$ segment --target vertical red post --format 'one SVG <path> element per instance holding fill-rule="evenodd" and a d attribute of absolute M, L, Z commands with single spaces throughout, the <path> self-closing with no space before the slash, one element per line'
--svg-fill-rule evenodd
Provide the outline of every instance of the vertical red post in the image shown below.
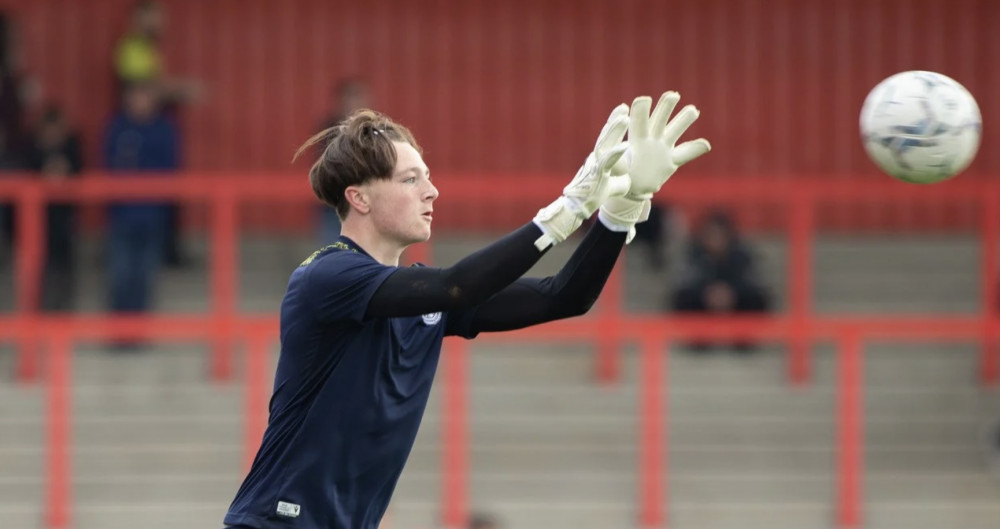
<path fill-rule="evenodd" d="M 215 326 L 213 334 L 213 353 L 211 365 L 211 376 L 213 380 L 219 381 L 231 379 L 233 368 L 233 334 L 237 303 L 238 266 L 237 259 L 237 201 L 233 190 L 220 186 L 212 196 L 214 202 L 210 203 L 212 214 L 211 281 L 213 319 Z"/>
<path fill-rule="evenodd" d="M 18 196 L 17 209 L 17 246 L 15 283 L 17 287 L 17 312 L 21 319 L 16 374 L 18 380 L 24 382 L 31 381 L 37 378 L 39 369 L 38 364 L 38 315 L 41 278 L 45 256 L 44 238 L 46 218 L 44 214 L 44 196 L 39 188 L 34 185 L 27 185 Z"/>
<path fill-rule="evenodd" d="M 267 336 L 259 332 L 251 332 L 246 343 L 247 347 L 245 393 L 245 465 L 248 470 L 252 463 L 262 439 L 266 427 L 267 399 L 266 375 L 268 358 L 269 340 Z"/>
<path fill-rule="evenodd" d="M 652 335 L 644 335 L 641 341 L 640 380 L 640 436 L 640 456 L 638 462 L 640 527 L 647 528 L 662 527 L 665 523 L 666 485 L 663 477 L 667 475 L 666 438 L 665 433 L 667 421 L 664 386 L 664 372 L 668 362 L 668 351 L 662 338 Z"/>
<path fill-rule="evenodd" d="M 838 436 L 839 456 L 837 473 L 838 477 L 838 496 L 837 517 L 839 528 L 855 528 L 860 526 L 862 517 L 863 471 L 864 414 L 863 401 L 863 359 L 862 338 L 858 329 L 850 328 L 844 330 L 840 337 L 838 363 Z"/>
<path fill-rule="evenodd" d="M 624 310 L 623 303 L 624 274 L 622 272 L 624 257 L 620 257 L 619 262 L 612 271 L 601 294 L 601 300 L 598 313 L 600 334 L 597 338 L 596 377 L 600 383 L 611 384 L 616 382 L 620 376 L 621 316 Z"/>
<path fill-rule="evenodd" d="M 467 521 L 468 465 L 467 390 L 467 343 L 460 339 L 454 338 L 446 341 L 443 353 L 444 371 L 442 440 L 443 448 L 442 464 L 443 480 L 442 497 L 443 521 L 445 527 L 454 528 L 464 527 Z"/>
<path fill-rule="evenodd" d="M 813 260 L 815 205 L 813 195 L 805 188 L 800 188 L 802 192 L 792 193 L 789 217 L 790 245 L 789 254 L 789 277 L 791 331 L 789 346 L 788 377 L 792 383 L 801 384 L 807 382 L 811 375 L 810 341 L 809 328 L 811 324 L 813 300 Z"/>
<path fill-rule="evenodd" d="M 998 341 L 1000 341 L 1000 294 L 997 275 L 1000 271 L 998 264 L 998 241 L 1000 241 L 1000 199 L 995 190 L 983 194 L 981 217 L 982 221 L 981 261 L 983 317 L 985 321 L 980 363 L 980 380 L 985 385 L 996 385 L 998 380 L 998 353 Z"/>
<path fill-rule="evenodd" d="M 72 343 L 69 335 L 63 332 L 58 332 L 49 339 L 47 398 L 47 488 L 45 514 L 47 528 L 58 529 L 69 527 L 71 518 L 72 465 L 70 450 L 72 438 L 71 425 Z"/>

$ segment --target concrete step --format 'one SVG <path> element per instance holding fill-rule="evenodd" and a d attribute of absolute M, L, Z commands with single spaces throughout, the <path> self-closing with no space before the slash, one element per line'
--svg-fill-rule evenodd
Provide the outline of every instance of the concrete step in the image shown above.
<path fill-rule="evenodd" d="M 888 502 L 871 502 L 867 504 L 864 513 L 866 527 L 880 528 L 911 528 L 918 529 L 951 528 L 974 529 L 993 529 L 1000 526 L 1000 505 L 995 496 L 989 499 L 964 501 L 955 499 Z"/>
<path fill-rule="evenodd" d="M 629 449 L 636 444 L 638 421 L 635 417 L 609 417 L 604 420 L 586 415 L 555 417 L 540 414 L 476 417 L 469 423 L 471 444 L 524 446 L 544 450 L 569 445 Z M 698 415 L 687 418 L 674 417 L 668 426 L 670 446 L 722 443 L 738 445 L 814 448 L 834 447 L 837 441 L 834 422 L 826 417 L 806 418 L 767 415 L 751 416 L 711 416 Z M 200 421 L 138 418 L 134 421 L 122 423 L 112 420 L 100 420 L 76 425 L 73 434 L 73 450 L 82 453 L 101 450 L 111 446 L 130 451 L 154 451 L 172 446 L 209 447 L 215 443 L 237 446 L 242 440 L 242 422 L 228 417 L 215 418 L 207 417 Z M 953 415 L 912 419 L 874 416 L 865 423 L 866 442 L 869 449 L 895 446 L 929 450 L 941 447 L 947 451 L 960 446 L 975 447 L 980 440 L 986 423 L 974 418 Z M 45 434 L 41 428 L 12 428 L 0 442 L 0 459 L 5 455 L 43 454 Z M 422 426 L 417 442 L 418 447 L 435 445 L 440 439 L 442 425 L 437 417 L 430 417 Z"/>
<path fill-rule="evenodd" d="M 831 526 L 834 515 L 830 502 L 808 503 L 778 502 L 733 502 L 721 505 L 710 502 L 673 502 L 669 507 L 670 528 L 745 529 L 761 528 L 792 529 L 824 529 Z M 533 501 L 499 502 L 473 498 L 476 504 L 485 504 L 491 512 L 502 513 L 503 522 L 513 527 L 570 527 L 587 529 L 635 527 L 636 507 L 630 503 L 556 502 Z M 79 506 L 75 513 L 75 527 L 82 529 L 132 529 L 138 519 L 143 519 L 143 526 L 152 529 L 183 527 L 219 527 L 226 507 L 209 502 L 146 502 L 126 505 L 98 504 Z M 964 529 L 984 529 L 996 527 L 1000 516 L 1000 506 L 970 502 L 945 504 L 913 503 L 868 505 L 865 512 L 866 528 L 881 529 L 905 527 L 915 529 L 936 529 L 942 527 L 960 527 Z M 429 502 L 400 502 L 390 506 L 388 527 L 401 529 L 434 527 L 439 518 L 438 504 Z M 37 509 L 0 508 L 0 515 L 5 521 L 5 527 L 32 529 L 37 527 L 42 515 Z"/>
<path fill-rule="evenodd" d="M 803 474 L 799 473 L 689 473 L 679 472 L 669 477 L 671 497 L 677 501 L 717 501 L 723 503 L 736 497 L 749 501 L 771 501 L 777 498 L 797 502 L 828 498 L 837 481 L 834 473 Z M 469 477 L 470 491 L 475 496 L 511 501 L 524 497 L 549 497 L 555 501 L 598 500 L 628 501 L 635 497 L 636 478 L 626 473 L 611 474 L 579 471 L 557 475 L 537 471 L 523 474 L 504 472 L 476 472 Z M 243 476 L 236 474 L 191 476 L 172 474 L 143 474 L 75 477 L 73 499 L 84 504 L 117 501 L 124 503 L 142 502 L 156 499 L 176 501 L 231 501 Z M 994 478 L 984 473 L 929 473 L 896 472 L 867 475 L 865 481 L 868 503 L 918 501 L 984 501 L 995 499 L 1000 487 Z M 394 498 L 434 500 L 439 497 L 441 481 L 438 473 L 418 473 L 408 467 L 395 492 Z M 0 492 L 8 503 L 20 499 L 44 498 L 44 481 L 42 477 L 0 479 Z"/>
<path fill-rule="evenodd" d="M 75 423 L 82 426 L 95 420 L 119 423 L 132 421 L 155 422 L 148 416 L 169 415 L 165 419 L 171 424 L 188 417 L 195 422 L 202 420 L 242 421 L 245 391 L 243 387 L 188 384 L 183 386 L 166 385 L 101 387 L 88 384 L 74 387 L 72 399 Z M 490 385 L 473 382 L 470 391 L 470 418 L 524 409 L 536 414 L 555 413 L 578 408 L 592 415 L 634 414 L 639 398 L 637 388 L 628 381 L 609 388 L 592 384 L 564 383 L 549 387 L 509 385 Z M 794 416 L 822 413 L 832 416 L 837 395 L 834 387 L 815 385 L 804 387 L 765 385 L 728 388 L 678 386 L 674 384 L 667 390 L 672 417 L 705 413 L 742 415 L 752 413 Z M 982 390 L 966 385 L 955 387 L 886 387 L 879 385 L 865 389 L 866 411 L 870 416 L 892 415 L 898 418 L 933 416 L 938 414 L 995 409 L 1000 403 L 1000 392 Z M 45 387 L 36 385 L 24 387 L 11 386 L 0 388 L 0 434 L 5 428 L 26 425 L 43 423 L 46 405 Z M 896 379 L 906 376 L 932 376 L 954 370 L 953 362 L 927 365 L 883 366 L 873 360 L 869 365 L 867 379 L 886 376 Z M 445 384 L 439 380 L 428 404 L 428 417 L 440 411 L 440 392 Z M 686 366 L 684 376 L 699 376 L 703 369 Z M 906 360 L 882 358 L 886 364 L 905 364 Z M 160 414 L 158 410 L 170 410 L 169 414 Z"/>
<path fill-rule="evenodd" d="M 765 405 L 739 407 L 686 409 L 675 399 L 670 403 L 669 432 L 674 443 L 721 440 L 754 443 L 799 443 L 831 445 L 835 442 L 835 417 L 830 406 L 789 410 Z M 555 410 L 473 412 L 468 417 L 471 438 L 534 444 L 556 444 L 578 441 L 633 444 L 641 421 L 634 409 L 618 412 L 593 413 L 588 409 L 559 408 Z M 109 444 L 133 447 L 207 443 L 238 443 L 242 439 L 244 423 L 243 414 L 207 415 L 96 415 L 92 413 L 75 416 L 72 428 L 75 445 L 80 450 Z M 978 437 L 993 418 L 992 406 L 966 406 L 936 410 L 931 406 L 899 411 L 890 406 L 879 405 L 865 415 L 865 430 L 868 442 L 877 444 L 906 443 L 917 445 L 967 442 Z M 46 431 L 45 416 L 0 419 L 0 449 L 41 448 Z M 439 406 L 426 412 L 420 431 L 420 439 L 437 440 L 443 427 Z M 960 394 L 963 401 L 970 397 Z"/>
<path fill-rule="evenodd" d="M 238 475 L 242 471 L 243 453 L 242 446 L 238 444 L 195 444 L 191 445 L 153 445 L 133 447 L 110 445 L 99 448 L 78 449 L 73 452 L 74 473 L 81 477 L 125 474 L 129 475 L 174 473 L 183 475 L 222 474 Z M 2 454 L 0 460 L 6 462 L 10 455 Z M 18 468 L 10 466 L 16 473 Z"/>
<path fill-rule="evenodd" d="M 0 503 L 0 520 L 2 520 L 5 529 L 39 529 L 45 527 L 45 519 L 40 503 L 32 503 L 10 502 L 4 501 Z"/>
<path fill-rule="evenodd" d="M 766 528 L 785 529 L 825 529 L 831 527 L 832 513 L 831 501 L 796 502 L 790 501 L 755 502 L 734 500 L 725 503 L 694 501 L 677 501 L 669 504 L 667 514 L 670 527 L 680 529 L 762 529 Z"/>
<path fill-rule="evenodd" d="M 894 474 L 872 475 L 866 476 L 864 486 L 866 501 L 870 504 L 905 502 L 953 502 L 957 503 L 970 502 L 996 502 L 1000 496 L 1000 482 L 983 468 L 978 472 L 935 474 L 924 474 L 907 470 L 902 470 Z"/>
<path fill-rule="evenodd" d="M 114 503 L 127 504 L 154 501 L 166 501 L 189 502 L 212 501 L 224 506 L 231 502 L 240 484 L 242 476 L 234 474 L 197 476 L 177 475 L 157 475 L 143 474 L 139 475 L 78 477 L 74 479 L 72 494 L 73 500 L 78 505 L 101 503 Z M 24 484 L 0 479 L 0 493 L 8 499 L 24 496 L 22 490 Z M 38 483 L 30 483 L 30 487 L 36 490 L 36 498 L 43 498 L 40 479 Z"/>
<path fill-rule="evenodd" d="M 138 523 L 143 527 L 162 529 L 185 527 L 204 527 L 215 528 L 222 527 L 222 521 L 230 502 L 219 503 L 214 501 L 179 502 L 151 500 L 144 502 L 127 503 L 109 502 L 81 504 L 76 507 L 74 529 L 134 529 Z"/>
<path fill-rule="evenodd" d="M 78 449 L 94 448 L 111 445 L 127 447 L 195 444 L 229 440 L 234 441 L 242 439 L 243 418 L 231 415 L 191 417 L 183 416 L 142 416 L 96 417 L 74 421 L 72 433 L 73 441 Z M 0 439 L 0 448 L 37 445 L 42 436 L 42 428 L 11 428 L 9 434 Z"/>
<path fill-rule="evenodd" d="M 474 496 L 469 499 L 472 506 L 498 515 L 505 527 L 542 528 L 621 529 L 636 527 L 635 507 L 631 502 L 557 501 L 547 501 L 537 498 L 512 501 L 498 501 L 484 496 Z M 398 501 L 390 506 L 389 529 L 414 529 L 439 527 L 438 504 L 429 502 Z"/>

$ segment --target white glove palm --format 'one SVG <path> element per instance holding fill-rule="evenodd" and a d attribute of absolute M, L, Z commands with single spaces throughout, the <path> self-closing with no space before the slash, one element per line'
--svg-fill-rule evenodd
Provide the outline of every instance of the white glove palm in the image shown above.
<path fill-rule="evenodd" d="M 627 171 L 631 179 L 631 187 L 626 197 L 640 200 L 651 198 L 674 173 L 681 166 L 712 150 L 710 143 L 703 138 L 675 145 L 679 138 L 699 116 L 699 111 L 692 105 L 685 106 L 673 119 L 669 119 L 680 97 L 677 92 L 667 91 L 661 97 L 650 116 L 651 97 L 647 96 L 636 97 L 631 107 L 630 116 L 627 163 Z"/>
<path fill-rule="evenodd" d="M 610 197 L 600 209 L 600 218 L 610 229 L 628 232 L 627 243 L 635 236 L 635 224 L 648 220 L 651 198 L 680 166 L 708 152 L 711 148 L 709 142 L 703 138 L 675 145 L 679 138 L 699 116 L 697 109 L 690 105 L 684 107 L 674 120 L 667 122 L 679 99 L 678 92 L 668 91 L 661 96 L 651 117 L 650 113 L 651 97 L 641 96 L 635 99 L 630 111 L 628 150 L 612 170 L 612 175 L 629 174 L 631 186 L 627 195 Z"/>
<path fill-rule="evenodd" d="M 628 105 L 622 104 L 613 110 L 599 136 L 594 149 L 570 183 L 565 187 L 561 196 L 548 206 L 540 210 L 533 220 L 544 234 L 535 241 L 536 248 L 543 250 L 549 246 L 563 241 L 600 207 L 610 196 L 623 196 L 630 188 L 629 176 L 611 176 L 612 167 L 620 160 L 628 145 L 622 141 L 628 128 Z"/>

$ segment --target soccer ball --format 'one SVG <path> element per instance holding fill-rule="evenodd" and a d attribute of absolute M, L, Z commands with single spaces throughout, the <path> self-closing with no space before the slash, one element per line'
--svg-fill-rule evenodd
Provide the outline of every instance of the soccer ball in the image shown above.
<path fill-rule="evenodd" d="M 874 163 L 889 175 L 906 182 L 923 184 L 939 182 L 958 174 L 971 163 L 979 147 L 981 132 L 981 115 L 975 99 L 961 84 L 942 74 L 926 71 L 906 71 L 894 75 L 881 82 L 869 93 L 862 107 L 860 118 L 860 132 L 865 149 Z"/>

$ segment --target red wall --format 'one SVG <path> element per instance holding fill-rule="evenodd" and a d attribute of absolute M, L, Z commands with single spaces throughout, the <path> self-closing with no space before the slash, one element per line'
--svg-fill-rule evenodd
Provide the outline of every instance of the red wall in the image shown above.
<path fill-rule="evenodd" d="M 291 154 L 329 109 L 331 86 L 340 75 L 355 74 L 370 78 L 375 106 L 410 125 L 423 143 L 429 165 L 436 171 L 551 171 L 572 174 L 590 147 L 610 108 L 637 95 L 676 89 L 703 114 L 690 133 L 709 137 L 716 150 L 690 168 L 698 173 L 874 173 L 858 142 L 857 117 L 864 96 L 879 80 L 902 69 L 931 69 L 955 77 L 977 96 L 986 122 L 984 144 L 971 173 L 1000 173 L 1000 152 L 992 146 L 992 123 L 1000 123 L 1000 107 L 992 96 L 1000 84 L 1000 2 L 985 0 L 706 0 L 681 2 L 660 0 L 457 0 L 344 2 L 315 0 L 172 0 L 165 3 L 168 14 L 167 54 L 171 71 L 205 79 L 210 98 L 185 115 L 188 166 L 203 169 L 286 170 Z M 111 100 L 110 51 L 125 22 L 126 0 L 0 0 L 0 5 L 13 6 L 22 21 L 28 63 L 50 97 L 65 103 L 85 130 L 92 154 Z"/>

